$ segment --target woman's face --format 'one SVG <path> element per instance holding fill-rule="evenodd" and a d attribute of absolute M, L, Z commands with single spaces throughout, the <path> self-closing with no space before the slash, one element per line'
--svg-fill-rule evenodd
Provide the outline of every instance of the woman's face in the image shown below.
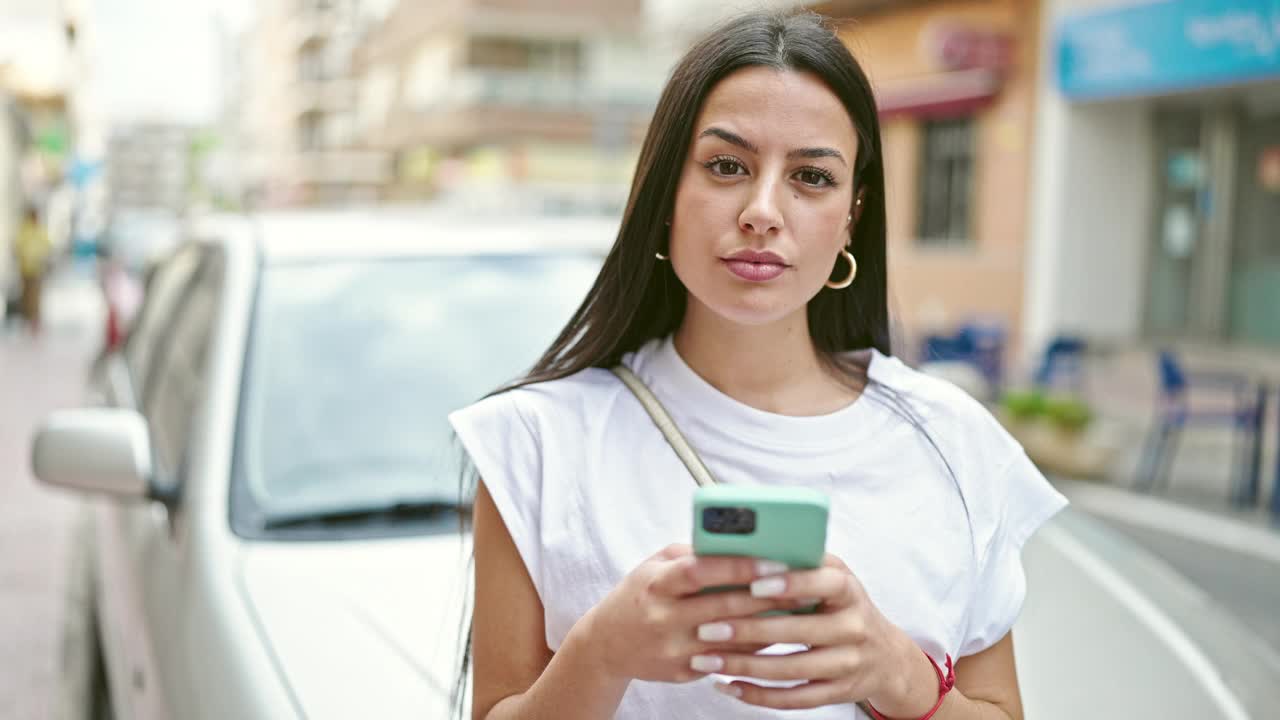
<path fill-rule="evenodd" d="M 840 251 L 848 242 L 854 202 L 853 171 L 857 150 L 856 132 L 846 109 L 821 80 L 811 74 L 754 67 L 732 73 L 711 90 L 696 120 L 692 142 L 677 190 L 670 232 L 670 258 L 675 272 L 689 292 L 690 310 L 706 309 L 734 323 L 762 326 L 802 311 L 831 276 Z"/>

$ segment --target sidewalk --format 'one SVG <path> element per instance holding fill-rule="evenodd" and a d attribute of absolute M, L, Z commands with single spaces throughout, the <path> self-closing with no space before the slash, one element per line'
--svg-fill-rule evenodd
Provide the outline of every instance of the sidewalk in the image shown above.
<path fill-rule="evenodd" d="M 1087 481 L 1053 478 L 1054 482 L 1079 510 L 1100 518 L 1173 568 L 1241 621 L 1280 658 L 1280 556 L 1280 519 L 1269 512 L 1271 494 L 1276 491 L 1277 413 L 1275 394 L 1271 395 L 1263 427 L 1259 503 L 1251 508 L 1231 504 L 1236 456 L 1241 440 L 1228 429 L 1186 429 L 1170 464 L 1167 485 L 1148 494 L 1133 491 L 1137 469 L 1157 405 L 1158 382 L 1154 351 L 1146 347 L 1099 352 L 1086 359 L 1085 395 L 1119 450 L 1105 478 Z M 1280 385 L 1280 353 L 1185 347 L 1177 349 L 1186 368 L 1236 371 Z"/>
<path fill-rule="evenodd" d="M 1054 473 L 1061 457 L 1078 457 L 1076 448 L 1045 456 L 1041 466 L 1077 510 L 1097 517 L 1169 566 L 1243 623 L 1280 660 L 1280 517 L 1270 514 L 1270 498 L 1276 490 L 1277 400 L 1273 389 L 1280 385 L 1280 352 L 1184 347 L 1175 348 L 1186 368 L 1238 372 L 1268 382 L 1273 388 L 1263 425 L 1259 502 L 1253 508 L 1231 504 L 1236 458 L 1241 451 L 1242 437 L 1233 437 L 1231 429 L 1188 429 L 1183 433 L 1169 467 L 1166 485 L 1146 494 L 1135 490 L 1136 473 L 1155 414 L 1159 386 L 1154 349 L 1136 347 L 1098 350 L 1086 358 L 1084 394 L 1097 419 L 1089 431 L 1088 443 L 1113 449 L 1114 454 L 1103 476 L 1087 480 L 1069 478 L 1070 469 Z"/>
<path fill-rule="evenodd" d="M 1121 448 L 1105 482 L 1120 489 L 1133 487 L 1144 444 L 1157 407 L 1158 387 L 1154 350 L 1148 347 L 1106 350 L 1092 354 L 1086 359 L 1085 394 L 1088 402 Z M 1259 522 L 1265 513 L 1242 512 L 1230 503 L 1235 455 L 1241 440 L 1228 429 L 1194 429 L 1184 431 L 1171 462 L 1166 489 L 1157 489 L 1155 495 L 1214 513 L 1237 517 L 1246 522 Z M 1263 425 L 1259 507 L 1266 508 L 1276 487 L 1278 429 L 1275 387 L 1280 386 L 1280 352 L 1234 348 L 1215 348 L 1199 345 L 1175 347 L 1186 368 L 1239 372 L 1251 377 L 1264 379 L 1273 387 Z"/>
<path fill-rule="evenodd" d="M 1253 557 L 1275 565 L 1280 579 L 1280 522 L 1275 521 L 1265 509 L 1234 509 L 1210 503 L 1196 503 L 1181 499 L 1142 494 L 1106 484 L 1052 476 L 1051 481 L 1072 503 L 1076 508 L 1110 521 L 1178 537 L 1241 555 Z"/>
<path fill-rule="evenodd" d="M 64 680 L 63 616 L 66 600 L 71 526 L 78 503 L 72 495 L 41 486 L 30 474 L 29 443 L 32 430 L 52 409 L 74 406 L 82 400 L 87 366 L 100 339 L 100 305 L 95 305 L 96 289 L 89 279 L 69 268 L 60 270 L 47 282 L 45 298 L 45 332 L 35 339 L 15 324 L 0 331 L 0 639 L 0 719 L 53 718 Z"/>

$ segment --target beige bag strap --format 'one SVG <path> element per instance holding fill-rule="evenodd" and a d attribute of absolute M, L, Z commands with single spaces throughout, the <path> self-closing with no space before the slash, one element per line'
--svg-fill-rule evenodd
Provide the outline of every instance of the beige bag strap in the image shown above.
<path fill-rule="evenodd" d="M 681 433 L 670 416 L 657 398 L 643 382 L 630 369 L 623 365 L 619 365 L 610 369 L 637 398 L 670 445 L 687 468 L 699 486 L 709 486 L 717 484 L 714 477 Z"/>

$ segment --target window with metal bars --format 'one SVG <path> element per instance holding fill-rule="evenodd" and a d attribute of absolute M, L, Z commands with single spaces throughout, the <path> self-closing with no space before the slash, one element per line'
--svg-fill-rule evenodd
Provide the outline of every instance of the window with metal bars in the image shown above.
<path fill-rule="evenodd" d="M 920 244 L 931 246 L 965 246 L 972 244 L 971 213 L 973 190 L 974 141 L 974 122 L 971 118 L 926 121 L 923 126 L 918 226 L 918 236 Z"/>

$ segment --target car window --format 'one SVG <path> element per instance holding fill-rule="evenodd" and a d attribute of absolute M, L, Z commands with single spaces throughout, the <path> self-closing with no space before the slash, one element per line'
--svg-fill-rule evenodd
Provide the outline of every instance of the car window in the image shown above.
<path fill-rule="evenodd" d="M 223 267 L 220 253 L 210 252 L 205 254 L 191 282 L 177 304 L 169 332 L 157 346 L 153 358 L 155 369 L 143 393 L 143 407 L 151 432 L 154 457 L 162 477 L 175 478 L 179 474 L 190 437 L 192 425 L 205 385 L 207 358 L 221 296 Z"/>
<path fill-rule="evenodd" d="M 136 322 L 131 330 L 125 348 L 125 356 L 134 390 L 135 402 L 141 405 L 143 388 L 148 385 L 152 362 L 156 347 L 168 328 L 176 305 L 183 296 L 200 262 L 200 249 L 193 244 L 182 248 L 156 268 L 147 283 L 145 298 Z"/>
<path fill-rule="evenodd" d="M 250 345 L 237 445 L 240 498 L 263 517 L 376 505 L 404 497 L 458 499 L 460 455 L 447 422 L 448 412 L 467 405 L 527 370 L 548 347 L 581 302 L 599 270 L 599 258 L 585 256 L 526 255 L 327 262 L 268 267 L 261 278 Z"/>

